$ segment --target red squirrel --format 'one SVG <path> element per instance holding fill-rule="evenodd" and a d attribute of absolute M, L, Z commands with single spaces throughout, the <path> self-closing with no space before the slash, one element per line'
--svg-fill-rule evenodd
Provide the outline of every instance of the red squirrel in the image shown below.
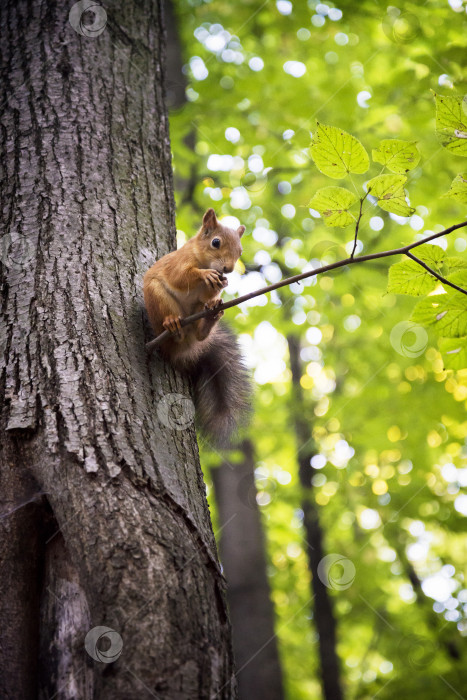
<path fill-rule="evenodd" d="M 241 226 L 234 230 L 221 225 L 212 207 L 205 212 L 200 230 L 179 249 L 162 257 L 145 273 L 143 285 L 144 300 L 150 322 L 157 336 L 167 329 L 172 335 L 159 348 L 160 354 L 174 366 L 188 373 L 192 378 L 197 419 L 202 431 L 218 445 L 227 447 L 233 434 L 248 413 L 249 406 L 250 382 L 235 337 L 228 327 L 217 322 L 223 315 L 223 310 L 186 326 L 180 327 L 180 319 L 206 309 L 215 310 L 221 303 L 221 292 L 228 284 L 225 274 L 232 271 L 242 252 L 241 239 L 246 227 Z"/>

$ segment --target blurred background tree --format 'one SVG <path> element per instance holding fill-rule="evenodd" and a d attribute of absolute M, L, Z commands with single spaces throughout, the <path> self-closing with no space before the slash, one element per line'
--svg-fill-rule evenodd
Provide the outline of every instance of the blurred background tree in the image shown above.
<path fill-rule="evenodd" d="M 317 277 L 255 299 L 225 313 L 239 336 L 256 382 L 255 416 L 248 436 L 255 454 L 256 498 L 267 541 L 267 573 L 276 615 L 276 631 L 287 699 L 337 698 L 340 690 L 326 688 L 322 633 L 319 639 L 318 589 L 336 625 L 336 643 L 326 647 L 336 654 L 344 698 L 365 699 L 462 697 L 467 681 L 465 645 L 467 607 L 465 517 L 467 513 L 466 416 L 467 370 L 446 370 L 434 334 L 409 321 L 415 300 L 387 293 L 387 262 L 381 260 Z M 243 265 L 231 275 L 227 295 L 238 296 L 309 268 L 344 258 L 352 251 L 352 229 L 329 229 L 308 204 L 318 188 L 332 184 L 315 166 L 308 152 L 316 121 L 339 126 L 358 137 L 370 152 L 382 139 L 399 138 L 417 142 L 422 160 L 408 175 L 412 216 L 400 218 L 365 202 L 358 252 L 372 252 L 404 245 L 465 219 L 466 207 L 441 197 L 467 161 L 443 149 L 435 134 L 433 91 L 462 97 L 467 91 L 465 1 L 388 4 L 378 1 L 328 3 L 276 1 L 176 0 L 175 5 L 184 76 L 171 74 L 171 133 L 176 182 L 178 240 L 180 245 L 198 229 L 203 211 L 211 205 L 230 224 L 245 224 Z M 244 468 L 243 450 L 220 456 L 205 443 L 202 458 L 215 520 L 217 515 L 210 479 L 219 465 Z M 467 235 L 461 230 L 435 243 L 452 256 L 465 256 Z M 306 510 L 310 507 L 324 557 L 314 561 Z M 236 524 L 221 519 L 224 533 Z"/>

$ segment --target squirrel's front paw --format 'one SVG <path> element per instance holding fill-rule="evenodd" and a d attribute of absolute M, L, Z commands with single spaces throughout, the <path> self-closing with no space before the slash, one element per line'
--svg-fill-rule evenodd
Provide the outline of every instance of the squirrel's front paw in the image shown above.
<path fill-rule="evenodd" d="M 209 269 L 205 270 L 202 270 L 203 276 L 204 281 L 207 286 L 216 289 L 223 289 L 227 281 L 223 274 L 213 269 Z"/>
<path fill-rule="evenodd" d="M 209 301 L 205 303 L 205 309 L 213 311 L 217 308 L 223 304 L 222 299 L 218 298 Z M 216 321 L 220 319 L 224 314 L 224 309 L 219 309 L 216 314 L 210 315 L 210 318 Z"/>
<path fill-rule="evenodd" d="M 181 317 L 170 315 L 164 318 L 162 325 L 164 329 L 169 331 L 174 334 L 182 335 L 182 327 L 180 323 Z"/>

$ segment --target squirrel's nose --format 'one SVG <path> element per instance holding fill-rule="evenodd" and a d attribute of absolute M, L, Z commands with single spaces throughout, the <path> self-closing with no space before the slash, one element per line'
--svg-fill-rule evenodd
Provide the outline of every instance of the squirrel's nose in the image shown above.
<path fill-rule="evenodd" d="M 234 267 L 230 267 L 224 266 L 223 271 L 225 272 L 223 273 L 228 273 L 232 272 L 233 268 Z"/>

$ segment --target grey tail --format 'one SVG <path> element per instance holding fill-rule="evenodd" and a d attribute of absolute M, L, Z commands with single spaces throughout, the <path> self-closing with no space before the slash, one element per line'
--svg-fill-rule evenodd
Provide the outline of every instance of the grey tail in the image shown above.
<path fill-rule="evenodd" d="M 197 421 L 202 433 L 215 444 L 220 447 L 228 447 L 239 428 L 247 422 L 251 411 L 251 399 L 252 389 L 249 374 L 244 364 L 235 336 L 225 324 L 221 323 L 216 328 L 210 345 L 190 371 L 194 386 L 194 397 Z"/>

